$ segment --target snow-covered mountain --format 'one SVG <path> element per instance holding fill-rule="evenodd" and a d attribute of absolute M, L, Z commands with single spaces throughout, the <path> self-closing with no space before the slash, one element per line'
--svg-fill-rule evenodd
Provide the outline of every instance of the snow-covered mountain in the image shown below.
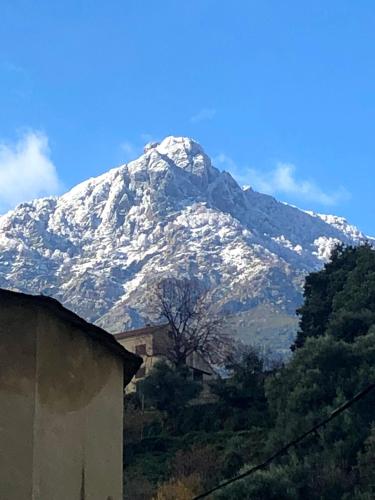
<path fill-rule="evenodd" d="M 201 146 L 189 138 L 168 137 L 160 143 L 148 144 L 140 158 L 80 184 L 61 197 L 44 198 L 20 205 L 14 210 L 0 217 L 0 287 L 51 295 L 82 316 L 113 331 L 138 326 L 148 320 L 143 298 L 147 292 L 150 281 L 164 275 L 194 275 L 212 287 L 214 300 L 223 311 L 234 314 L 243 336 L 249 336 L 258 328 L 258 336 L 269 327 L 270 318 L 280 318 L 275 327 L 276 336 L 280 323 L 294 324 L 293 313 L 301 298 L 301 288 L 305 273 L 321 266 L 335 242 L 356 243 L 367 240 L 364 234 L 341 218 L 305 212 L 247 188 L 243 190 L 230 175 L 215 168 Z M 254 327 L 254 313 L 258 318 Z"/>

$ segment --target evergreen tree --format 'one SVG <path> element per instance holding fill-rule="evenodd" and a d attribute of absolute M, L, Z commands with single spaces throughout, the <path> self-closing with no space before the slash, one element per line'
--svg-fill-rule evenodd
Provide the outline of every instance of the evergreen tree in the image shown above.
<path fill-rule="evenodd" d="M 370 500 L 375 498 L 375 424 L 373 426 L 370 433 L 364 444 L 363 450 L 359 453 L 358 460 L 359 484 L 355 498 L 357 500 Z"/>
<path fill-rule="evenodd" d="M 304 305 L 297 311 L 300 317 L 300 328 L 292 350 L 302 347 L 308 337 L 317 337 L 328 334 L 347 341 L 352 341 L 356 336 L 366 334 L 370 326 L 375 323 L 375 249 L 371 246 L 367 244 L 357 247 L 346 247 L 339 245 L 334 249 L 330 262 L 325 265 L 323 270 L 311 274 L 306 278 L 304 290 Z"/>
<path fill-rule="evenodd" d="M 139 394 L 143 396 L 146 406 L 150 406 L 164 413 L 169 417 L 172 417 L 182 410 L 193 398 L 197 397 L 202 388 L 200 384 L 194 381 L 187 366 L 183 366 L 176 368 L 165 362 L 161 361 L 156 364 L 148 376 L 138 384 L 138 388 Z"/>

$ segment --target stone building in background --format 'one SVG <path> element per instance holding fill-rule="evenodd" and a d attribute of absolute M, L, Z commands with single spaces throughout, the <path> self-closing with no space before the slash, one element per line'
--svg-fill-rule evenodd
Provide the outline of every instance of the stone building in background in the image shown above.
<path fill-rule="evenodd" d="M 121 500 L 123 480 L 123 390 L 141 365 L 141 359 L 128 351 L 116 341 L 112 335 L 80 318 L 60 305 L 56 300 L 41 296 L 32 296 L 0 289 L 0 498 L 6 500 Z"/>
<path fill-rule="evenodd" d="M 115 334 L 114 336 L 119 343 L 131 352 L 143 357 L 143 363 L 133 379 L 126 388 L 127 392 L 134 392 L 138 381 L 143 379 L 150 371 L 157 361 L 168 361 L 168 347 L 171 343 L 168 325 L 157 325 L 155 326 L 148 326 L 138 329 Z M 213 380 L 216 375 L 211 366 L 196 352 L 187 357 L 187 365 L 191 373 L 193 379 L 203 384 L 204 388 L 209 381 Z M 205 397 L 206 393 L 204 389 L 201 396 Z"/>

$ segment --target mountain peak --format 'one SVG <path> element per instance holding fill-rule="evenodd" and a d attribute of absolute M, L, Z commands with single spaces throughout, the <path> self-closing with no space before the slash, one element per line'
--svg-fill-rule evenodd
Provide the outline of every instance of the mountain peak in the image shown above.
<path fill-rule="evenodd" d="M 144 154 L 138 159 L 132 162 L 132 170 L 142 168 L 161 170 L 168 168 L 168 165 L 173 165 L 196 176 L 210 179 L 217 170 L 212 166 L 210 158 L 206 154 L 200 144 L 188 137 L 168 136 L 160 142 L 150 142 L 144 146 Z"/>
<path fill-rule="evenodd" d="M 197 154 L 205 154 L 203 149 L 201 145 L 189 137 L 177 136 L 168 136 L 161 142 L 156 146 L 160 154 L 174 154 L 179 153 L 183 151 L 189 156 L 193 156 Z"/>
<path fill-rule="evenodd" d="M 230 175 L 215 168 L 201 146 L 191 138 L 170 136 L 159 142 L 149 143 L 139 158 L 82 183 L 63 196 L 22 205 L 0 218 L 0 286 L 35 293 L 43 292 L 56 298 L 85 318 L 113 330 L 139 326 L 148 319 L 145 300 L 151 281 L 163 276 L 195 276 L 211 287 L 216 306 L 227 313 L 242 315 L 244 324 L 259 305 L 264 304 L 277 310 L 277 322 L 282 314 L 294 319 L 294 310 L 300 304 L 302 279 L 306 272 L 320 267 L 335 243 L 341 241 L 347 244 L 359 243 L 365 239 L 364 235 L 340 218 L 309 214 L 250 189 L 242 189 Z"/>
<path fill-rule="evenodd" d="M 155 150 L 160 154 L 170 156 L 179 155 L 183 152 L 189 156 L 193 156 L 197 154 L 205 154 L 202 146 L 190 137 L 178 136 L 167 136 L 161 141 L 152 141 L 148 143 L 144 146 L 144 154 Z"/>

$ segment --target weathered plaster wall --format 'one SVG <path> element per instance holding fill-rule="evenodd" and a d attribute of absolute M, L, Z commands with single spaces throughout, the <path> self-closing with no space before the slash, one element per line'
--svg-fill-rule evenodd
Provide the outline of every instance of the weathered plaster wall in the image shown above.
<path fill-rule="evenodd" d="M 38 344 L 36 390 L 36 412 L 34 452 L 36 465 L 35 470 L 34 485 L 36 498 L 56 500 L 77 499 L 120 500 L 122 496 L 122 457 L 123 401 L 123 367 L 122 360 L 108 352 L 103 346 L 84 335 L 77 329 L 53 317 L 49 312 L 41 311 L 39 315 L 38 328 Z"/>
<path fill-rule="evenodd" d="M 46 307 L 17 306 L 15 302 L 4 308 L 4 304 L 0 304 L 0 482 L 0 499 L 13 500 L 122 500 L 123 360 L 100 343 L 90 338 L 78 328 L 57 316 Z"/>
<path fill-rule="evenodd" d="M 146 346 L 146 355 L 142 355 L 143 361 L 142 368 L 145 367 L 145 373 L 148 374 L 152 367 L 157 362 L 159 358 L 154 355 L 154 343 L 153 336 L 149 334 L 145 334 L 143 335 L 139 335 L 132 337 L 119 339 L 118 342 L 129 351 L 136 354 L 136 346 L 143 344 L 147 345 Z M 136 383 L 138 379 L 135 376 L 132 381 L 128 385 L 126 388 L 126 393 L 134 392 L 136 389 Z"/>
<path fill-rule="evenodd" d="M 30 500 L 32 496 L 33 431 L 34 412 L 36 355 L 36 340 L 34 334 L 36 327 L 36 314 L 22 302 L 17 305 L 4 301 L 0 308 L 0 453 L 0 498 L 10 500 Z"/>

